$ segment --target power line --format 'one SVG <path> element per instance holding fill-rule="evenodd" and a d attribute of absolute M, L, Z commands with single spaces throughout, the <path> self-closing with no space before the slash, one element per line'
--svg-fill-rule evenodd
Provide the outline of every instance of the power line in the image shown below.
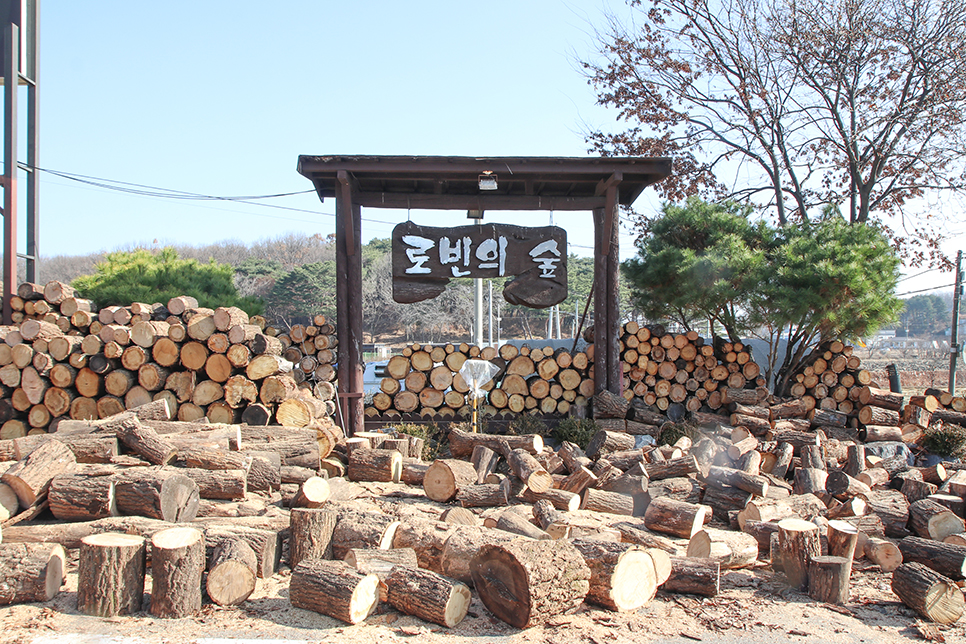
<path fill-rule="evenodd" d="M 236 196 L 225 196 L 211 195 L 98 177 L 34 166 L 21 162 L 20 166 L 96 188 L 144 197 L 193 201 L 223 201 L 330 217 L 335 217 L 334 213 L 324 212 L 275 204 L 261 203 L 257 201 L 313 193 L 312 189 L 292 192 L 258 195 Z M 363 216 L 362 220 L 367 222 L 395 226 L 397 223 Z M 568 243 L 570 247 L 592 250 L 593 246 Z"/>
<path fill-rule="evenodd" d="M 934 287 L 917 290 L 899 294 L 895 297 L 901 297 L 907 295 L 911 295 L 924 292 L 936 290 L 943 288 L 955 287 L 955 282 L 950 284 L 942 285 Z"/>

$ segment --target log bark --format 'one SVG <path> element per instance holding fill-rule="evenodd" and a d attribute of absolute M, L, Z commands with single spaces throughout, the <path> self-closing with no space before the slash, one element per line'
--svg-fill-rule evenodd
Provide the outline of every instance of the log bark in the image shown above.
<path fill-rule="evenodd" d="M 254 551 L 245 540 L 238 538 L 229 538 L 221 542 L 214 550 L 209 562 L 205 585 L 208 596 L 216 604 L 222 606 L 231 606 L 241 604 L 254 592 L 256 581 L 257 558 Z"/>
<path fill-rule="evenodd" d="M 399 611 L 448 628 L 456 626 L 467 614 L 471 599 L 470 589 L 464 584 L 447 578 L 432 571 L 403 567 L 396 567 L 385 580 L 388 602 Z"/>
<path fill-rule="evenodd" d="M 137 613 L 141 611 L 145 579 L 146 551 L 145 539 L 141 536 L 107 532 L 88 536 L 82 539 L 79 553 L 77 603 L 79 612 L 100 617 L 113 617 Z"/>
<path fill-rule="evenodd" d="M 644 516 L 644 521 L 647 529 L 689 539 L 703 526 L 708 507 L 675 500 L 665 497 L 651 499 Z"/>
<path fill-rule="evenodd" d="M 552 476 L 546 470 L 530 453 L 523 449 L 514 449 L 504 453 L 511 472 L 535 493 L 545 492 L 553 486 Z"/>
<path fill-rule="evenodd" d="M 564 541 L 546 541 L 514 540 L 507 543 L 482 547 L 471 562 L 472 579 L 484 604 L 496 617 L 517 628 L 525 628 L 544 623 L 556 616 L 579 606 L 589 591 L 591 573 L 579 551 L 572 545 Z"/>
<path fill-rule="evenodd" d="M 706 527 L 698 531 L 690 538 L 687 549 L 688 558 L 710 559 L 718 561 L 722 569 L 732 569 L 748 567 L 753 565 L 757 562 L 759 547 L 759 543 L 754 536 L 744 532 L 729 531 Z"/>
<path fill-rule="evenodd" d="M 177 527 L 157 532 L 151 539 L 152 548 L 151 552 L 152 586 L 150 613 L 156 617 L 171 618 L 183 618 L 194 614 L 200 610 L 202 601 L 201 593 L 202 577 L 205 567 L 205 540 L 201 532 L 194 528 Z"/>
<path fill-rule="evenodd" d="M 63 547 L 58 544 L 23 543 L 0 544 L 0 605 L 35 602 L 48 602 L 59 592 L 65 578 L 67 556 Z"/>
<path fill-rule="evenodd" d="M 824 556 L 820 555 L 812 557 L 809 563 L 809 582 L 808 593 L 811 598 L 821 602 L 836 605 L 848 604 L 850 583 L 851 558 L 836 556 Z"/>
<path fill-rule="evenodd" d="M 59 441 L 49 440 L 7 470 L 0 479 L 13 490 L 23 508 L 31 507 L 46 492 L 51 480 L 57 475 L 70 472 L 76 467 L 76 460 L 71 450 Z"/>
<path fill-rule="evenodd" d="M 819 534 L 818 527 L 813 523 L 801 519 L 789 518 L 779 521 L 778 539 L 779 547 L 778 555 L 780 568 L 784 573 L 791 586 L 800 590 L 807 591 L 809 587 L 809 567 L 811 559 L 821 554 Z"/>
<path fill-rule="evenodd" d="M 343 559 L 350 548 L 378 548 L 387 549 L 392 547 L 395 533 L 401 523 L 392 516 L 374 512 L 362 512 L 346 511 L 339 514 L 332 538 L 333 558 L 338 559 Z"/>
<path fill-rule="evenodd" d="M 114 481 L 109 476 L 91 476 L 72 474 L 63 474 L 52 479 L 48 493 L 48 504 L 51 511 L 59 521 L 88 521 L 118 514 L 114 496 Z"/>
<path fill-rule="evenodd" d="M 536 434 L 531 434 L 519 436 L 507 436 L 467 432 L 457 429 L 453 429 L 448 433 L 451 454 L 455 458 L 469 458 L 472 454 L 473 448 L 477 445 L 483 445 L 499 453 L 501 452 L 501 443 L 505 443 L 511 449 L 522 449 L 532 454 L 540 453 L 543 449 L 543 438 Z"/>
<path fill-rule="evenodd" d="M 177 455 L 177 447 L 149 427 L 143 426 L 137 418 L 131 417 L 118 425 L 115 429 L 118 439 L 130 449 L 148 461 L 156 465 L 168 465 Z"/>
<path fill-rule="evenodd" d="M 912 531 L 921 537 L 941 541 L 947 536 L 963 532 L 966 528 L 963 519 L 957 516 L 946 507 L 930 499 L 922 499 L 909 505 L 909 525 Z"/>
<path fill-rule="evenodd" d="M 115 480 L 115 497 L 118 510 L 123 514 L 145 516 L 174 523 L 192 521 L 197 514 L 200 496 L 197 484 L 188 477 L 170 470 L 148 470 L 144 467 L 145 471 L 130 471 L 121 473 Z"/>
<path fill-rule="evenodd" d="M 349 456 L 347 467 L 347 474 L 349 479 L 355 481 L 367 481 L 400 482 L 402 469 L 402 456 L 397 450 L 371 449 L 355 449 Z"/>
<path fill-rule="evenodd" d="M 293 606 L 324 614 L 350 624 L 356 624 L 362 621 L 374 611 L 379 601 L 378 587 L 380 579 L 374 574 L 363 574 L 339 562 L 335 562 L 316 559 L 308 559 L 297 565 L 293 570 L 289 593 L 290 600 Z"/>
<path fill-rule="evenodd" d="M 423 479 L 423 488 L 427 497 L 434 501 L 445 503 L 453 500 L 462 488 L 475 484 L 477 477 L 477 472 L 471 463 L 456 459 L 439 459 L 428 468 Z"/>
<path fill-rule="evenodd" d="M 394 533 L 392 548 L 397 549 L 411 549 L 415 551 L 419 567 L 463 580 L 468 579 L 468 568 L 464 577 L 459 577 L 443 570 L 442 557 L 447 539 L 457 531 L 457 525 L 451 523 L 417 519 L 407 519 L 401 523 Z M 469 556 L 462 564 L 468 567 Z"/>
<path fill-rule="evenodd" d="M 330 510 L 315 508 L 292 508 L 290 515 L 289 566 L 293 569 L 304 559 L 333 559 L 332 537 L 338 517 L 337 513 Z"/>
<path fill-rule="evenodd" d="M 881 519 L 885 529 L 885 535 L 894 538 L 901 538 L 907 536 L 909 532 L 906 526 L 909 521 L 909 502 L 901 492 L 893 490 L 885 490 L 875 489 L 867 498 L 870 511 L 875 514 Z"/>
<path fill-rule="evenodd" d="M 964 598 L 963 593 L 954 582 L 920 563 L 913 562 L 900 565 L 893 573 L 891 588 L 903 603 L 927 619 L 942 624 L 952 624 L 962 617 L 964 610 Z"/>
<path fill-rule="evenodd" d="M 966 546 L 952 544 L 914 536 L 910 536 L 901 540 L 898 545 L 903 562 L 918 562 L 946 577 L 956 580 L 966 579 Z"/>
<path fill-rule="evenodd" d="M 636 610 L 650 601 L 656 593 L 658 584 L 654 562 L 649 553 L 645 549 L 629 544 L 577 539 L 572 542 L 582 556 L 591 573 L 588 593 L 585 601 L 616 611 L 625 611 Z"/>
<path fill-rule="evenodd" d="M 661 587 L 668 592 L 694 594 L 710 597 L 716 596 L 720 588 L 720 564 L 715 560 L 671 557 L 671 574 Z"/>

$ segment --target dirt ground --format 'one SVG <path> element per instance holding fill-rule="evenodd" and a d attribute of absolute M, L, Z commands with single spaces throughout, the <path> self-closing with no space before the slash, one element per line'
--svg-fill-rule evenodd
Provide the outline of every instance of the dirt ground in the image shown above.
<path fill-rule="evenodd" d="M 106 619 L 87 616 L 77 612 L 76 550 L 72 552 L 65 587 L 51 602 L 0 607 L 0 644 L 104 644 L 219 642 L 231 639 L 369 643 L 380 642 L 456 643 L 467 641 L 572 644 L 650 643 L 655 642 L 679 644 L 699 642 L 767 644 L 773 642 L 877 643 L 930 641 L 966 644 L 966 617 L 950 627 L 924 623 L 890 591 L 890 576 L 862 559 L 855 562 L 849 603 L 842 607 L 816 603 L 806 595 L 788 588 L 782 575 L 773 573 L 765 562 L 750 569 L 722 572 L 721 592 L 714 598 L 660 592 L 648 605 L 631 613 L 615 613 L 584 604 L 571 614 L 554 617 L 548 624 L 523 631 L 511 627 L 492 616 L 475 595 L 468 615 L 456 628 L 448 629 L 401 614 L 385 604 L 361 624 L 350 626 L 326 616 L 292 607 L 287 597 L 291 570 L 284 566 L 272 579 L 260 579 L 252 597 L 240 607 L 225 608 L 206 603 L 200 613 L 191 619 L 167 620 L 154 618 L 145 611 L 134 616 Z M 437 514 L 442 507 L 414 501 L 413 495 L 390 487 L 370 484 L 358 503 L 373 503 L 390 512 L 412 513 Z M 886 356 L 886 362 L 900 362 L 904 390 L 946 385 L 944 374 L 936 359 L 903 361 L 899 356 Z M 870 359 L 867 368 L 881 370 L 885 365 Z M 150 574 L 146 582 L 145 609 L 149 604 Z M 398 495 L 390 500 L 380 496 L 387 492 Z M 960 384 L 966 384 L 966 374 L 959 374 Z"/>
<path fill-rule="evenodd" d="M 71 551 L 66 586 L 50 603 L 0 607 L 0 643 L 49 644 L 199 642 L 227 639 L 262 639 L 363 644 L 411 640 L 420 644 L 474 641 L 528 643 L 533 642 L 609 644 L 613 642 L 747 642 L 764 644 L 779 641 L 844 643 L 873 642 L 905 642 L 928 638 L 934 641 L 966 643 L 966 619 L 945 628 L 922 624 L 913 611 L 903 606 L 889 589 L 891 576 L 862 560 L 856 562 L 849 604 L 841 607 L 818 603 L 791 588 L 763 562 L 750 569 L 723 572 L 720 593 L 714 598 L 660 592 L 647 606 L 630 613 L 611 612 L 585 604 L 573 613 L 555 617 L 546 625 L 522 631 L 509 626 L 492 616 L 475 595 L 468 615 L 456 628 L 448 629 L 401 614 L 385 604 L 360 625 L 349 626 L 328 617 L 292 607 L 287 597 L 291 571 L 285 566 L 270 579 L 259 579 L 255 594 L 241 606 L 225 608 L 206 603 L 200 614 L 190 619 L 168 620 L 155 618 L 145 611 L 134 616 L 106 619 L 79 614 L 76 608 L 76 551 Z M 364 484 L 365 490 L 353 503 L 360 507 L 374 506 L 401 516 L 437 516 L 443 506 L 429 502 L 411 488 L 389 484 Z M 148 574 L 144 607 L 149 606 L 150 578 Z"/>

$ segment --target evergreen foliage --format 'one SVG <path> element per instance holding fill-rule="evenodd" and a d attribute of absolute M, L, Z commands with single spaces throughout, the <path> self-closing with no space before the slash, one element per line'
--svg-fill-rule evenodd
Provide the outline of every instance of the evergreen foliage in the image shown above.
<path fill-rule="evenodd" d="M 622 273 L 633 289 L 632 303 L 649 318 L 676 321 L 689 330 L 694 322 L 707 320 L 721 325 L 734 342 L 749 329 L 743 313 L 754 291 L 762 283 L 767 265 L 766 253 L 775 233 L 762 222 L 751 222 L 749 208 L 732 203 L 712 204 L 692 196 L 684 205 L 664 204 L 661 217 L 651 222 L 649 234 L 637 240 L 638 256 L 622 264 Z"/>
<path fill-rule="evenodd" d="M 181 259 L 173 248 L 168 247 L 155 252 L 144 249 L 106 254 L 104 259 L 96 264 L 94 274 L 77 278 L 71 284 L 82 296 L 93 300 L 99 306 L 128 305 L 134 302 L 152 303 L 157 302 L 165 303 L 172 297 L 187 295 L 194 296 L 202 307 L 236 306 L 251 314 L 262 313 L 262 303 L 258 299 L 240 296 L 233 282 L 234 270 L 229 264 L 218 264 L 213 260 L 206 264 L 194 259 Z"/>
<path fill-rule="evenodd" d="M 305 318 L 321 313 L 334 321 L 336 314 L 336 269 L 334 260 L 298 266 L 277 280 L 268 297 L 269 310 L 274 315 L 294 322 L 295 318 Z"/>
<path fill-rule="evenodd" d="M 950 322 L 949 308 L 943 298 L 937 295 L 927 294 L 920 294 L 904 300 L 904 309 L 900 317 L 901 324 L 912 335 L 923 335 L 938 332 L 949 326 Z"/>
<path fill-rule="evenodd" d="M 777 371 L 776 393 L 782 393 L 809 350 L 825 339 L 863 337 L 895 319 L 903 305 L 894 295 L 900 262 L 884 233 L 875 225 L 846 223 L 834 208 L 827 208 L 821 220 L 774 228 L 761 221 L 751 222 L 749 210 L 731 203 L 709 204 L 692 197 L 682 206 L 664 205 L 661 217 L 649 223 L 648 234 L 638 242 L 638 256 L 624 263 L 622 270 L 634 293 L 634 302 L 651 318 L 676 321 L 688 328 L 699 319 L 721 324 L 733 342 L 749 333 L 769 341 L 771 349 L 764 366 L 770 377 L 779 361 L 779 339 L 789 341 Z"/>

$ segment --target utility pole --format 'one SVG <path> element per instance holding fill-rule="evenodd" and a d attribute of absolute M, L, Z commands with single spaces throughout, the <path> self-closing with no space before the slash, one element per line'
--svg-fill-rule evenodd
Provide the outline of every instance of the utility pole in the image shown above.
<path fill-rule="evenodd" d="M 963 289 L 962 256 L 962 251 L 957 251 L 955 288 L 954 292 L 953 307 L 953 315 L 951 333 L 950 364 L 949 369 L 949 392 L 955 396 L 956 382 L 956 370 L 960 349 L 958 339 L 958 332 L 960 309 L 960 302 Z"/>

